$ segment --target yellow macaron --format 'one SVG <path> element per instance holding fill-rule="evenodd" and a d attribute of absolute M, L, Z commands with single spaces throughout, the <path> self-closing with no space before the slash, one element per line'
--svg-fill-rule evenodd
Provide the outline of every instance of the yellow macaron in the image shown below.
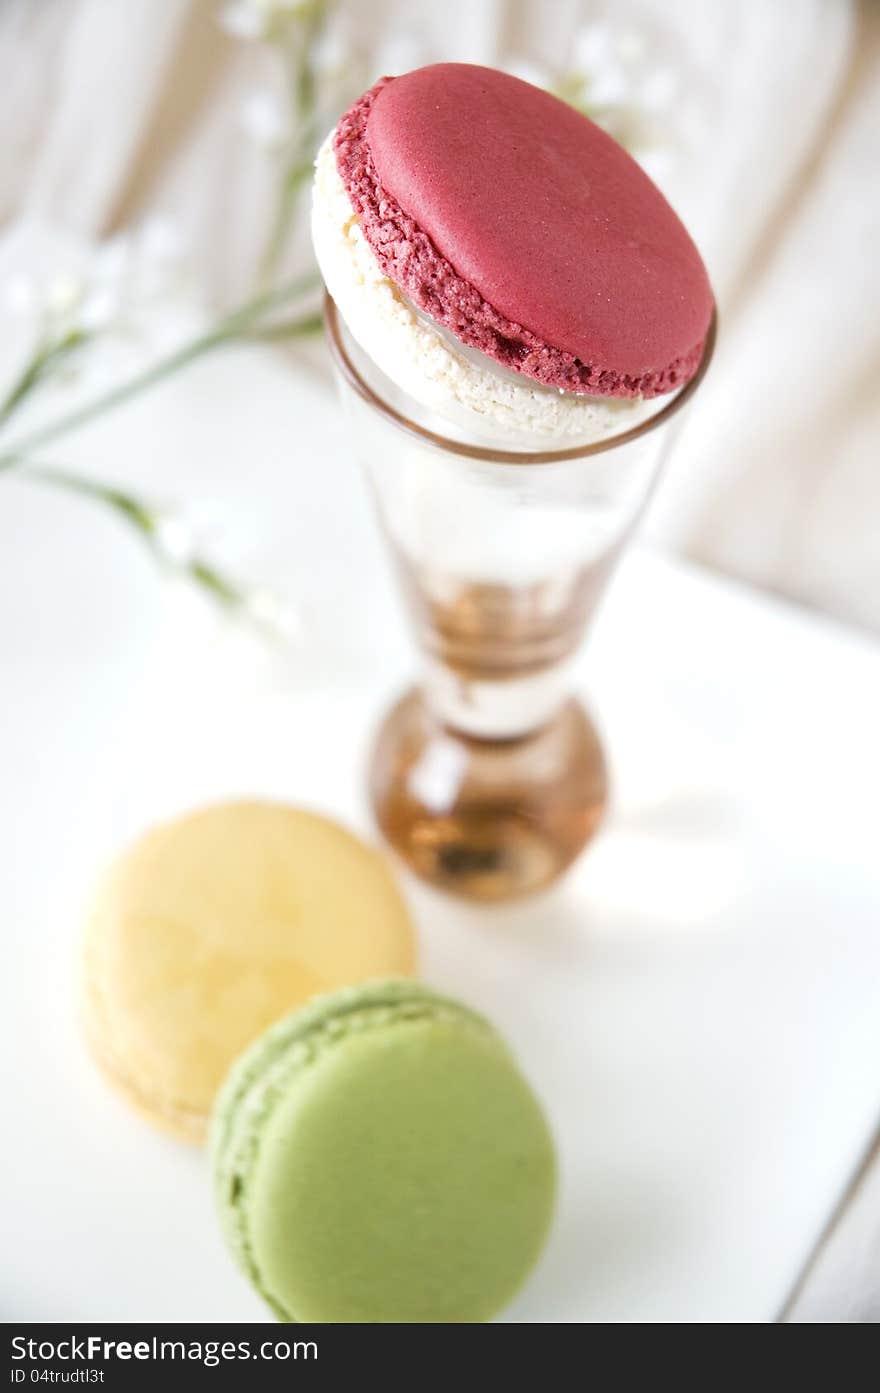
<path fill-rule="evenodd" d="M 105 1073 L 149 1119 L 189 1140 L 201 1141 L 216 1091 L 234 1058 L 269 1025 L 318 993 L 377 977 L 412 974 L 416 968 L 414 935 L 407 909 L 383 856 L 341 827 L 322 816 L 279 804 L 240 801 L 209 807 L 151 830 L 113 864 L 100 883 L 86 927 L 83 982 L 86 1030 L 92 1052 Z"/>

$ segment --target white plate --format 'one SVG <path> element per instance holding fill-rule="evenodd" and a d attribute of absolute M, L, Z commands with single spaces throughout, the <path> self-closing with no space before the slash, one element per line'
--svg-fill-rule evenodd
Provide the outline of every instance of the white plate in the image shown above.
<path fill-rule="evenodd" d="M 880 661 L 876 648 L 840 630 L 676 564 L 637 551 L 622 569 L 586 654 L 583 674 L 612 751 L 617 801 L 608 829 L 558 892 L 513 910 L 477 913 L 411 885 L 427 978 L 482 1007 L 511 1039 L 548 1108 L 561 1150 L 563 1189 L 554 1235 L 539 1269 L 507 1316 L 518 1321 L 765 1321 L 773 1318 L 870 1131 L 880 1105 L 880 890 L 876 869 Z M 361 769 L 373 719 L 412 664 L 361 486 L 329 402 L 273 364 L 227 355 L 90 434 L 79 454 L 165 494 L 214 495 L 220 524 L 230 518 L 241 570 L 284 582 L 302 605 L 303 643 L 286 660 L 215 624 L 199 602 L 158 582 L 133 540 L 89 507 L 5 481 L 0 533 L 0 650 L 3 664 L 0 787 L 4 936 L 2 998 L 5 1141 L 0 1158 L 4 1252 L 0 1313 L 5 1320 L 261 1320 L 265 1314 L 224 1253 L 214 1220 L 204 1158 L 151 1131 L 107 1090 L 84 1054 L 74 1020 L 72 982 L 79 919 L 93 874 L 114 848 L 152 819 L 220 795 L 265 793 L 311 804 L 367 829 Z M 238 421 L 214 410 L 217 400 L 250 401 Z"/>

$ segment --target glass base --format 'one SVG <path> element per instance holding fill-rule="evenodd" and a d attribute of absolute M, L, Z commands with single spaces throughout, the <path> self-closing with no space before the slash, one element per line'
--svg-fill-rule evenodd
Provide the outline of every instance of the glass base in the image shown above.
<path fill-rule="evenodd" d="M 602 747 L 594 726 L 580 704 L 570 699 L 551 722 L 525 737 L 493 742 L 466 736 L 438 723 L 417 689 L 406 694 L 388 714 L 377 737 L 370 774 L 370 792 L 377 822 L 385 838 L 416 874 L 438 888 L 471 900 L 498 903 L 543 889 L 560 876 L 594 836 L 607 803 L 607 773 Z"/>

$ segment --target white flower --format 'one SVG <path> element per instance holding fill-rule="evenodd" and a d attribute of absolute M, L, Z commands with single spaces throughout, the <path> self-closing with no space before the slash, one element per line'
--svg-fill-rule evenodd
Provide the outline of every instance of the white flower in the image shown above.
<path fill-rule="evenodd" d="M 274 591 L 262 587 L 253 590 L 247 595 L 244 608 L 249 618 L 268 635 L 283 643 L 293 642 L 301 637 L 302 625 L 298 616 L 289 603 Z"/>
<path fill-rule="evenodd" d="M 634 101 L 634 95 L 625 74 L 620 67 L 609 67 L 589 74 L 585 87 L 585 95 L 591 106 L 600 109 L 612 109 L 626 106 Z"/>
<path fill-rule="evenodd" d="M 615 38 L 615 47 L 619 56 L 623 62 L 628 63 L 640 62 L 646 57 L 648 47 L 645 35 L 634 29 L 629 29 L 621 32 Z"/>
<path fill-rule="evenodd" d="M 649 112 L 662 114 L 670 110 L 676 100 L 679 87 L 678 76 L 671 67 L 658 67 L 647 73 L 639 88 L 641 105 Z"/>
<path fill-rule="evenodd" d="M 118 288 L 97 284 L 84 297 L 76 317 L 77 325 L 92 335 L 110 327 L 117 320 L 121 307 L 121 297 Z"/>
<path fill-rule="evenodd" d="M 171 295 L 181 284 L 181 241 L 172 225 L 155 217 L 144 224 L 132 234 L 108 239 L 70 265 L 42 269 L 42 273 L 22 271 L 9 278 L 0 292 L 11 312 L 30 320 L 35 341 L 42 352 L 74 335 L 92 339 L 109 334 L 117 335 L 116 352 L 123 336 L 138 337 L 141 318 L 154 308 L 164 310 L 171 304 Z"/>
<path fill-rule="evenodd" d="M 382 75 L 398 76 L 422 65 L 425 61 L 425 52 L 422 40 L 416 34 L 405 32 L 390 35 L 380 46 L 376 55 L 375 70 Z"/>
<path fill-rule="evenodd" d="M 513 76 L 534 86 L 544 89 L 550 89 L 553 84 L 553 74 L 529 60 L 515 60 L 507 65 L 507 71 Z"/>
<path fill-rule="evenodd" d="M 570 64 L 572 69 L 578 72 L 591 75 L 615 65 L 617 57 L 609 30 L 605 26 L 593 24 L 583 27 L 575 34 L 571 49 Z"/>
<path fill-rule="evenodd" d="M 186 522 L 176 514 L 168 513 L 160 516 L 155 529 L 155 540 L 159 551 L 167 560 L 177 566 L 185 566 L 193 560 L 195 555 L 195 546 L 192 531 Z"/>
<path fill-rule="evenodd" d="M 178 263 L 184 250 L 183 243 L 179 228 L 167 217 L 154 216 L 147 219 L 141 226 L 138 236 L 138 247 L 143 258 L 157 265 L 169 266 Z"/>
<path fill-rule="evenodd" d="M 121 313 L 125 297 L 126 278 L 130 273 L 133 251 L 131 238 L 120 235 L 101 244 L 92 255 L 84 279 L 82 295 L 76 307 L 74 316 L 77 326 L 93 334 L 108 328 L 116 322 Z"/>
<path fill-rule="evenodd" d="M 132 254 L 132 240 L 130 236 L 119 234 L 99 244 L 92 254 L 90 260 L 90 269 L 93 276 L 98 280 L 105 283 L 117 283 L 123 279 L 129 267 Z"/>
<path fill-rule="evenodd" d="M 86 290 L 86 283 L 83 278 L 67 272 L 60 272 L 52 276 L 45 288 L 43 296 L 43 307 L 46 314 L 54 320 L 68 319 L 82 303 Z"/>
<path fill-rule="evenodd" d="M 312 47 L 312 63 L 316 74 L 326 79 L 331 79 L 339 76 L 350 66 L 352 59 L 351 47 L 346 43 L 341 34 L 333 29 L 328 29 L 322 33 Z"/>
<path fill-rule="evenodd" d="M 279 24 L 304 17 L 315 5 L 315 0 L 233 0 L 222 7 L 219 18 L 221 24 L 232 37 L 246 39 L 262 39 L 270 37 Z"/>
<path fill-rule="evenodd" d="M 246 3 L 232 3 L 223 7 L 219 17 L 221 25 L 232 37 L 246 39 L 264 37 L 264 27 L 262 17 L 257 14 L 256 10 Z"/>
<path fill-rule="evenodd" d="M 652 164 L 660 146 L 669 149 L 683 145 L 681 83 L 676 59 L 648 35 L 632 28 L 621 29 L 606 24 L 594 23 L 582 27 L 573 36 L 568 59 L 550 89 L 591 116 L 644 163 L 650 152 Z"/>

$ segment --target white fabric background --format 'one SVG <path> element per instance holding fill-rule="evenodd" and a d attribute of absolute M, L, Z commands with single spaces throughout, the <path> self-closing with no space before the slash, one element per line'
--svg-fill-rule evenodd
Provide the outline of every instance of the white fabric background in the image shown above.
<path fill-rule="evenodd" d="M 720 354 L 647 525 L 655 540 L 848 620 L 880 630 L 880 549 L 877 545 L 880 327 L 878 304 L 880 213 L 872 138 L 880 121 L 880 11 L 845 0 L 738 0 L 622 1 L 611 6 L 586 0 L 447 0 L 443 6 L 391 0 L 347 0 L 344 26 L 350 57 L 365 78 L 439 56 L 558 68 L 588 23 L 642 38 L 663 82 L 675 85 L 671 111 L 688 117 L 674 134 L 677 147 L 656 172 L 703 247 L 717 290 L 724 322 Z M 54 236 L 96 239 L 156 211 L 172 216 L 190 240 L 206 295 L 221 301 L 235 297 L 250 270 L 273 186 L 273 162 L 242 133 L 241 107 L 248 94 L 277 82 L 270 55 L 259 45 L 234 41 L 218 26 L 215 0 L 7 0 L 0 8 L 0 120 L 8 138 L 0 169 L 0 216 L 8 223 L 37 221 Z"/>

